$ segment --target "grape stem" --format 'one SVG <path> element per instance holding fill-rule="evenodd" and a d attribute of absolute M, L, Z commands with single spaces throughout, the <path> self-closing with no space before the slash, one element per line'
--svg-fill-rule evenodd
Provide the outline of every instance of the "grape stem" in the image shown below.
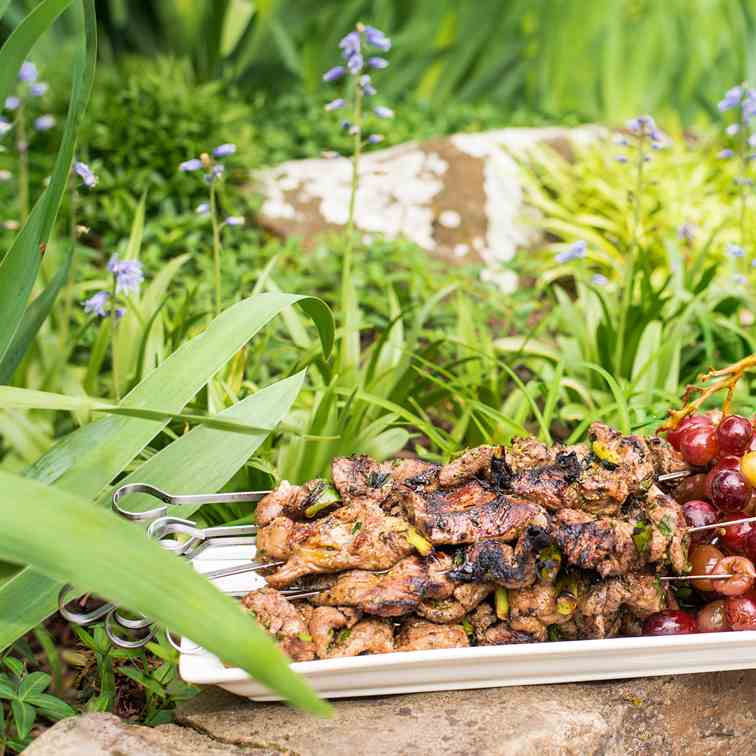
<path fill-rule="evenodd" d="M 730 406 L 736 385 L 746 371 L 756 367 L 756 355 L 750 355 L 728 367 L 718 370 L 712 370 L 698 376 L 698 384 L 711 383 L 707 386 L 697 385 L 688 385 L 683 395 L 683 407 L 678 410 L 669 410 L 667 419 L 657 431 L 661 432 L 675 429 L 684 418 L 694 413 L 706 400 L 719 391 L 726 390 L 726 395 L 723 404 L 723 416 L 730 415 Z"/>

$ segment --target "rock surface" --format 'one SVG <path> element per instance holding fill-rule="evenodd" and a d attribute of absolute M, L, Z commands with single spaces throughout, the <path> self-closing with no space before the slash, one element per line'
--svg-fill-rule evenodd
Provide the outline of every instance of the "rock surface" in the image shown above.
<path fill-rule="evenodd" d="M 242 754 L 299 754 L 306 756 L 445 754 L 567 755 L 624 756 L 723 756 L 756 754 L 756 670 L 591 683 L 445 692 L 334 701 L 335 717 L 329 721 L 311 718 L 278 704 L 249 703 L 218 689 L 209 689 L 177 711 L 177 724 L 150 729 L 122 724 L 110 715 L 92 714 L 59 723 L 41 737 L 25 752 L 31 756 L 153 756 L 195 754 L 238 756 Z"/>
<path fill-rule="evenodd" d="M 380 234 L 389 238 L 405 237 L 432 253 L 449 260 L 484 262 L 488 277 L 511 289 L 517 280 L 503 265 L 513 257 L 518 247 L 531 245 L 537 238 L 532 217 L 524 203 L 520 170 L 515 159 L 523 157 L 534 145 L 546 143 L 564 153 L 570 153 L 572 143 L 585 143 L 601 133 L 597 128 L 587 127 L 569 130 L 561 128 L 505 129 L 473 134 L 459 134 L 367 153 L 361 162 L 361 184 L 356 203 L 355 226 L 367 234 Z M 257 188 L 264 198 L 258 219 L 259 223 L 281 237 L 299 236 L 309 241 L 322 231 L 341 229 L 347 221 L 351 182 L 351 161 L 338 158 L 290 161 L 257 174 Z"/>

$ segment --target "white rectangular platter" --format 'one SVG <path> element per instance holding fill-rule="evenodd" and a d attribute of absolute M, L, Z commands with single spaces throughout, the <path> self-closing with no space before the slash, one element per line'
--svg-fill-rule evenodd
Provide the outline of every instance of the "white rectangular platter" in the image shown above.
<path fill-rule="evenodd" d="M 323 697 L 334 698 L 448 690 L 597 680 L 756 668 L 756 631 L 665 637 L 626 638 L 448 649 L 385 654 L 293 663 L 292 669 L 302 674 Z M 261 701 L 279 700 L 240 669 L 227 668 L 214 656 L 183 639 L 179 673 L 186 682 L 219 686 L 235 694 Z M 195 568 L 202 572 L 249 561 L 253 547 L 211 547 L 194 559 Z M 250 590 L 263 584 L 262 579 L 250 574 L 228 577 L 217 582 L 220 588 L 230 590 Z"/>

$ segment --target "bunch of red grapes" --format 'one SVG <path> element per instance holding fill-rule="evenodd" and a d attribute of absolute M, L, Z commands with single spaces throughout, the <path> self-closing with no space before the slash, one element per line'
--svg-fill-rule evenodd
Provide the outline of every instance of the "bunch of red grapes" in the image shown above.
<path fill-rule="evenodd" d="M 698 414 L 686 417 L 666 438 L 682 455 L 687 463 L 701 472 L 684 479 L 674 494 L 681 506 L 690 528 L 752 517 L 756 512 L 756 420 L 732 414 L 716 422 L 716 417 Z M 698 610 L 670 610 L 651 615 L 644 624 L 644 635 L 666 635 L 737 630 L 756 630 L 756 568 L 756 522 L 692 532 L 689 559 L 693 575 L 730 574 L 733 578 L 714 580 L 703 579 L 691 581 L 695 592 L 692 599 L 703 604 Z"/>

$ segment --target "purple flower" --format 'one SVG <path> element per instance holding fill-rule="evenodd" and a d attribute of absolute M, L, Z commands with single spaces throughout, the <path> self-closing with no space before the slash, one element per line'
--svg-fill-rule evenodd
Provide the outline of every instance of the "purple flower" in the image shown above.
<path fill-rule="evenodd" d="M 627 156 L 623 155 L 619 155 L 615 157 L 615 160 L 619 163 L 623 164 L 628 162 L 628 160 Z"/>
<path fill-rule="evenodd" d="M 198 158 L 194 158 L 183 162 L 179 166 L 179 170 L 182 172 L 191 172 L 199 170 L 203 167 L 202 161 Z"/>
<path fill-rule="evenodd" d="M 608 278 L 604 274 L 597 273 L 592 276 L 592 283 L 599 286 L 606 286 L 609 282 Z"/>
<path fill-rule="evenodd" d="M 56 120 L 54 116 L 49 114 L 47 114 L 37 118 L 34 122 L 35 130 L 42 132 L 47 131 L 53 128 L 56 124 Z"/>
<path fill-rule="evenodd" d="M 241 226 L 245 224 L 245 220 L 243 216 L 230 216 L 225 219 L 225 224 L 231 226 Z"/>
<path fill-rule="evenodd" d="M 677 230 L 678 238 L 682 241 L 691 242 L 695 239 L 696 231 L 696 226 L 687 222 L 680 225 Z"/>
<path fill-rule="evenodd" d="M 21 102 L 20 98 L 16 96 L 8 96 L 5 101 L 4 105 L 6 110 L 12 111 L 16 110 L 20 106 Z"/>
<path fill-rule="evenodd" d="M 387 107 L 383 106 L 376 106 L 373 110 L 374 114 L 381 118 L 389 119 L 394 117 L 394 111 Z"/>
<path fill-rule="evenodd" d="M 341 120 L 340 127 L 341 129 L 346 131 L 350 129 L 351 127 L 351 122 L 347 120 L 343 120 L 342 122 Z"/>
<path fill-rule="evenodd" d="M 332 111 L 343 108 L 345 104 L 345 100 L 341 98 L 338 98 L 330 102 L 325 105 L 325 110 L 329 112 Z"/>
<path fill-rule="evenodd" d="M 324 82 L 331 82 L 335 81 L 344 76 L 346 72 L 344 66 L 337 66 L 330 69 L 324 74 L 322 78 Z"/>
<path fill-rule="evenodd" d="M 747 281 L 746 277 L 742 274 L 735 274 L 733 277 L 733 282 L 738 285 L 744 285 L 748 282 Z"/>
<path fill-rule="evenodd" d="M 735 123 L 729 125 L 726 129 L 726 133 L 731 136 L 735 136 L 739 131 L 739 124 Z"/>
<path fill-rule="evenodd" d="M 347 63 L 347 68 L 350 74 L 355 75 L 359 73 L 362 69 L 364 65 L 364 60 L 361 54 L 355 53 L 348 58 Z"/>
<path fill-rule="evenodd" d="M 652 116 L 648 115 L 644 115 L 633 118 L 626 123 L 627 127 L 633 134 L 640 135 L 652 135 L 657 131 L 655 122 Z"/>
<path fill-rule="evenodd" d="M 367 141 L 370 144 L 378 144 L 384 140 L 384 136 L 380 134 L 372 134 L 368 136 Z"/>
<path fill-rule="evenodd" d="M 225 172 L 225 167 L 221 164 L 216 164 L 211 169 L 210 173 L 206 174 L 205 179 L 207 183 L 212 183 L 217 180 L 223 176 Z"/>
<path fill-rule="evenodd" d="M 209 213 L 209 203 L 204 202 L 198 205 L 195 209 L 195 213 L 200 215 L 204 215 Z"/>
<path fill-rule="evenodd" d="M 584 240 L 578 240 L 569 247 L 556 255 L 555 258 L 558 263 L 565 263 L 584 258 L 585 257 L 587 244 Z"/>
<path fill-rule="evenodd" d="M 110 293 L 106 291 L 99 291 L 90 298 L 83 302 L 83 307 L 86 313 L 96 315 L 100 317 L 106 317 L 108 314 L 106 307 L 108 301 L 110 297 Z"/>
<path fill-rule="evenodd" d="M 368 66 L 375 69 L 386 69 L 389 65 L 389 61 L 384 58 L 375 56 L 368 58 L 367 63 Z"/>
<path fill-rule="evenodd" d="M 742 247 L 736 244 L 732 243 L 728 243 L 726 249 L 728 255 L 734 258 L 740 258 L 744 257 L 745 253 Z"/>
<path fill-rule="evenodd" d="M 748 141 L 748 145 L 751 147 L 756 147 L 756 134 L 752 134 L 749 138 Z"/>
<path fill-rule="evenodd" d="M 121 260 L 118 256 L 114 254 L 108 263 L 107 268 L 116 278 L 116 293 L 125 292 L 138 292 L 140 286 L 144 279 L 142 263 L 136 260 Z"/>
<path fill-rule="evenodd" d="M 740 86 L 735 86 L 727 91 L 723 99 L 719 102 L 718 107 L 721 112 L 724 112 L 738 106 L 740 104 L 743 94 L 743 88 Z"/>
<path fill-rule="evenodd" d="M 30 88 L 30 92 L 32 96 L 39 97 L 44 96 L 47 92 L 49 88 L 48 84 L 44 82 L 38 82 L 33 84 Z"/>
<path fill-rule="evenodd" d="M 366 39 L 368 43 L 384 52 L 388 51 L 391 47 L 391 42 L 382 31 L 374 27 L 366 26 L 364 30 Z"/>
<path fill-rule="evenodd" d="M 97 182 L 97 178 L 91 169 L 84 163 L 78 161 L 74 163 L 74 170 L 77 175 L 82 178 L 83 183 L 89 188 L 93 188 Z"/>
<path fill-rule="evenodd" d="M 734 152 L 731 148 L 727 148 L 720 151 L 717 156 L 720 159 L 728 159 L 734 157 Z"/>
<path fill-rule="evenodd" d="M 354 56 L 360 54 L 361 48 L 361 39 L 360 35 L 357 31 L 353 31 L 348 34 L 339 42 L 339 46 L 342 51 L 342 55 L 347 61 Z"/>
<path fill-rule="evenodd" d="M 232 155 L 236 152 L 236 145 L 232 143 L 225 143 L 220 145 L 213 150 L 213 155 L 218 158 L 226 157 Z"/>
<path fill-rule="evenodd" d="M 620 134 L 618 134 L 613 137 L 613 143 L 619 146 L 628 146 L 629 142 L 627 138 Z"/>
<path fill-rule="evenodd" d="M 366 74 L 360 77 L 359 84 L 365 96 L 373 96 L 376 94 L 376 90 L 373 86 L 371 82 L 371 77 Z"/>
<path fill-rule="evenodd" d="M 31 83 L 36 81 L 38 74 L 37 66 L 32 61 L 25 61 L 22 65 L 19 71 L 18 77 L 20 81 Z"/>

